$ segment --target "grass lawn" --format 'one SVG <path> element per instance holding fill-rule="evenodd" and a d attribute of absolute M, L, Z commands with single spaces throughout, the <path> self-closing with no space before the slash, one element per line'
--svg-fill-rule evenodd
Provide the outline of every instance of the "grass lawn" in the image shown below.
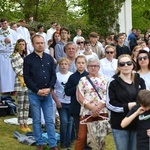
<path fill-rule="evenodd" d="M 13 134 L 14 131 L 19 131 L 17 132 L 21 133 L 19 130 L 19 126 L 13 125 L 8 124 L 4 123 L 4 119 L 12 117 L 16 117 L 14 116 L 8 116 L 6 117 L 0 117 L 0 150 L 36 150 L 36 147 L 34 146 L 30 146 L 19 143 L 14 137 Z M 114 145 L 113 138 L 112 140 L 112 136 L 110 133 L 107 137 L 106 142 L 106 146 L 105 150 L 115 150 Z M 44 150 L 48 150 L 49 149 L 47 145 L 46 147 L 45 145 Z M 32 128 L 31 125 L 30 127 Z"/>

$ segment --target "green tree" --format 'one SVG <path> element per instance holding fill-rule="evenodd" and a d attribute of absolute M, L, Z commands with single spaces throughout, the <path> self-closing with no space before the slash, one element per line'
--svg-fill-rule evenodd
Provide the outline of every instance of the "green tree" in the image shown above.
<path fill-rule="evenodd" d="M 10 0 L 1 0 L 0 4 L 1 2 L 0 9 L 0 18 L 5 17 L 9 19 L 7 20 L 11 20 L 16 21 L 18 17 L 19 18 L 23 18 L 24 16 L 24 14 L 20 11 L 22 11 L 17 3 L 14 2 Z"/>
<path fill-rule="evenodd" d="M 36 21 L 45 22 L 51 20 L 58 21 L 56 20 L 63 22 L 64 19 L 67 14 L 67 10 L 66 1 L 64 0 L 29 0 L 0 0 L 2 1 L 1 4 L 0 9 L 2 13 L 1 12 L 0 17 L 2 17 L 4 16 L 12 20 L 15 20 L 23 18 L 28 19 L 28 18 L 31 13 L 34 17 Z M 64 23 L 66 21 L 65 19 Z"/>
<path fill-rule="evenodd" d="M 118 14 L 121 10 L 121 7 L 123 3 L 125 0 L 114 1 L 108 0 L 93 0 L 95 1 L 89 0 L 80 0 L 78 4 L 82 7 L 81 16 L 84 17 L 84 15 L 85 15 L 87 23 L 85 23 L 89 26 L 89 30 L 98 31 L 98 33 L 100 33 L 102 37 L 104 37 L 109 33 L 112 31 L 117 32 L 119 32 L 119 26 L 117 22 L 118 18 Z"/>
<path fill-rule="evenodd" d="M 145 33 L 146 29 L 150 27 L 150 1 L 148 0 L 132 0 L 132 23 L 134 28 L 138 28 L 138 29 L 142 30 L 142 33 Z"/>

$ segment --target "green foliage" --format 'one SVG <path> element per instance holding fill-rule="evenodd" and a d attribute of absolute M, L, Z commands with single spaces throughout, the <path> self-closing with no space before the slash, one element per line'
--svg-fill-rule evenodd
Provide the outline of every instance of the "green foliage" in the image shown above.
<path fill-rule="evenodd" d="M 114 1 L 108 0 L 68 0 L 66 3 L 66 0 L 10 0 L 1 0 L 0 11 L 0 17 L 7 17 L 9 21 L 17 21 L 23 18 L 28 19 L 31 13 L 36 21 L 36 23 L 32 26 L 32 30 L 36 30 L 37 24 L 43 24 L 46 31 L 50 26 L 50 22 L 55 21 L 61 24 L 61 25 L 69 28 L 71 32 L 71 40 L 75 36 L 76 32 L 75 33 L 76 29 L 81 28 L 83 31 L 83 36 L 87 39 L 90 32 L 95 31 L 99 33 L 101 37 L 105 37 L 108 33 L 113 32 L 119 32 L 119 24 L 117 23 L 118 15 L 120 11 L 122 5 L 125 0 Z M 132 0 L 133 11 L 133 27 L 141 29 L 144 33 L 146 28 L 150 27 L 150 9 L 149 11 L 150 1 L 148 0 Z M 79 10 L 73 9 L 78 6 Z"/>
<path fill-rule="evenodd" d="M 13 133 L 16 131 L 22 134 L 26 134 L 24 133 L 23 133 L 19 130 L 19 126 L 8 124 L 4 123 L 4 119 L 10 119 L 8 118 L 18 117 L 16 116 L 8 116 L 4 117 L 0 117 L 0 134 L 1 132 L 0 137 L 0 149 L 3 150 L 36 150 L 36 146 L 31 146 L 20 143 L 15 137 L 14 139 Z M 115 148 L 114 142 L 113 139 L 112 134 L 109 134 L 106 139 L 106 146 L 105 150 L 114 150 Z M 49 146 L 44 145 L 44 150 L 49 150 Z M 32 125 L 30 127 L 32 130 Z M 60 143 L 57 144 L 60 145 Z M 74 145 L 73 146 L 74 148 Z"/>
<path fill-rule="evenodd" d="M 4 16 L 11 20 L 18 20 L 22 18 L 24 18 L 28 20 L 30 14 L 32 14 L 34 17 L 36 21 L 41 21 L 39 22 L 54 20 L 59 22 L 63 22 L 64 18 L 67 17 L 67 12 L 66 1 L 64 0 L 27 0 L 2 0 L 0 8 L 1 11 L 5 13 L 1 13 L 0 16 L 1 17 L 3 17 Z M 15 10 L 14 15 L 15 16 L 13 16 L 12 12 L 10 16 L 10 12 L 14 10 Z M 11 19 L 10 17 L 11 15 Z"/>
<path fill-rule="evenodd" d="M 132 21 L 133 27 L 141 30 L 143 34 L 144 33 L 145 33 L 147 28 L 149 28 L 150 26 L 150 1 L 148 0 L 132 0 Z"/>
<path fill-rule="evenodd" d="M 0 5 L 1 3 L 0 8 L 0 13 L 1 11 L 0 16 L 0 18 L 4 17 L 8 18 L 8 20 L 18 21 L 17 20 L 17 18 L 23 18 L 24 16 L 24 14 L 20 11 L 22 10 L 18 7 L 17 3 L 13 2 L 13 0 L 12 1 L 10 0 L 1 0 Z"/>
<path fill-rule="evenodd" d="M 88 17 L 88 22 L 89 30 L 97 31 L 102 37 L 104 37 L 113 30 L 116 32 L 119 32 L 119 27 L 117 23 L 118 17 L 118 13 L 120 12 L 121 8 L 122 5 L 125 0 L 115 1 L 117 2 L 113 1 L 99 0 L 95 0 L 94 2 L 90 0 L 80 0 L 80 3 L 79 3 L 82 7 L 82 13 L 87 15 Z M 90 23 L 90 27 L 89 25 Z"/>

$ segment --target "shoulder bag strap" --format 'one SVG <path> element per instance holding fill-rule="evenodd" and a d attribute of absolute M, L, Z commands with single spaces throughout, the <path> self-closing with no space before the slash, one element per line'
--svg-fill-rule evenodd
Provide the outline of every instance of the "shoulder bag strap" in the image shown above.
<path fill-rule="evenodd" d="M 98 95 L 100 99 L 101 101 L 102 99 L 99 93 L 95 87 L 95 86 L 89 77 L 90 76 L 86 76 L 86 77 L 94 89 Z"/>

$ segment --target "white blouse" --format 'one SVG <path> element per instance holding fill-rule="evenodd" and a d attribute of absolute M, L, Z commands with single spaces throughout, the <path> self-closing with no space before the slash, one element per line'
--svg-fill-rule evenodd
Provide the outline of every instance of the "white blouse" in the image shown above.
<path fill-rule="evenodd" d="M 100 60 L 100 69 L 99 74 L 105 76 L 108 80 L 115 74 L 117 67 L 117 62 L 118 60 L 114 58 L 113 57 L 112 61 L 109 61 L 106 57 Z"/>
<path fill-rule="evenodd" d="M 146 74 L 140 74 L 140 77 L 145 81 L 146 89 L 149 90 L 150 90 L 150 72 Z"/>

